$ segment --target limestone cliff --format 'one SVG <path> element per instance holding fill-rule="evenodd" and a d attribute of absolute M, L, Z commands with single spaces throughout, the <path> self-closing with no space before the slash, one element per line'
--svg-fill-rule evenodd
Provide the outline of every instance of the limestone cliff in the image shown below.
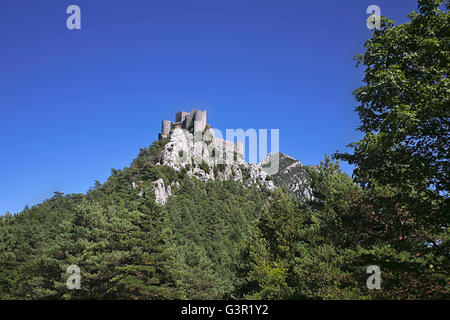
<path fill-rule="evenodd" d="M 167 120 L 162 121 L 162 128 L 159 137 L 159 141 L 161 148 L 157 155 L 152 157 L 152 164 L 159 166 L 167 166 L 179 172 L 183 170 L 191 177 L 195 177 L 205 182 L 209 180 L 234 180 L 243 184 L 243 188 L 252 186 L 273 190 L 277 186 L 287 185 L 288 190 L 302 199 L 314 199 L 308 180 L 308 173 L 305 166 L 299 161 L 282 153 L 270 153 L 266 159 L 257 164 L 247 163 L 244 158 L 243 146 L 240 142 L 234 143 L 215 136 L 215 131 L 206 122 L 206 112 L 193 109 L 190 113 L 182 111 L 176 114 L 175 122 Z M 165 184 L 163 180 L 159 178 L 154 184 L 156 201 L 163 205 L 167 204 L 167 199 L 174 194 L 174 186 Z"/>
<path fill-rule="evenodd" d="M 268 176 L 268 174 L 262 170 L 262 164 L 250 164 L 245 161 L 241 144 L 237 144 L 215 137 L 213 129 L 209 128 L 202 132 L 195 133 L 179 128 L 174 128 L 167 136 L 168 141 L 165 145 L 159 158 L 157 165 L 162 165 L 170 167 L 177 171 L 186 169 L 189 176 L 198 178 L 204 181 L 212 179 L 226 180 L 231 179 L 243 183 L 244 188 L 253 185 L 260 189 L 262 187 L 271 190 L 275 189 L 275 186 Z M 162 180 L 155 183 L 156 201 L 161 204 L 165 204 L 168 196 L 173 195 L 170 186 L 165 187 Z"/>

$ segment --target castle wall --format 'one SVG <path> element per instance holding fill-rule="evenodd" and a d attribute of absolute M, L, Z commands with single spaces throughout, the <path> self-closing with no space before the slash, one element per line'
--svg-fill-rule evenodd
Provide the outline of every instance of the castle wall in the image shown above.
<path fill-rule="evenodd" d="M 188 114 L 187 112 L 182 111 L 177 113 L 176 114 L 176 118 L 175 122 L 183 122 Z"/>

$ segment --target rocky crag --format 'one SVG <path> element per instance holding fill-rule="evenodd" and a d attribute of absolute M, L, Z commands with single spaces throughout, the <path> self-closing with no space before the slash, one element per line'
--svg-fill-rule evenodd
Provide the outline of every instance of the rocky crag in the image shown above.
<path fill-rule="evenodd" d="M 313 166 L 305 166 L 299 161 L 289 156 L 282 153 L 275 154 L 271 153 L 267 157 L 261 164 L 263 168 L 272 161 L 278 161 L 279 165 L 278 172 L 271 176 L 276 186 L 286 186 L 289 192 L 294 194 L 301 199 L 314 199 L 308 178 L 308 167 L 315 167 Z"/>
<path fill-rule="evenodd" d="M 176 114 L 176 121 L 162 120 L 162 129 L 158 139 L 165 143 L 160 153 L 156 158 L 155 164 L 169 167 L 177 171 L 186 170 L 188 175 L 204 181 L 213 180 L 227 180 L 232 179 L 241 183 L 245 187 L 265 188 L 273 191 L 277 185 L 288 185 L 288 190 L 302 198 L 312 198 L 312 193 L 308 184 L 306 167 L 296 160 L 281 153 L 270 153 L 265 160 L 257 164 L 247 163 L 244 158 L 243 146 L 240 142 L 234 143 L 215 136 L 215 130 L 206 123 L 206 111 L 193 110 L 189 113 L 183 111 Z M 154 182 L 156 202 L 165 205 L 169 197 L 173 195 L 178 187 L 175 183 L 167 186 L 161 178 Z M 264 170 L 275 161 L 279 161 L 279 171 L 273 175 L 268 175 L 268 170 Z"/>

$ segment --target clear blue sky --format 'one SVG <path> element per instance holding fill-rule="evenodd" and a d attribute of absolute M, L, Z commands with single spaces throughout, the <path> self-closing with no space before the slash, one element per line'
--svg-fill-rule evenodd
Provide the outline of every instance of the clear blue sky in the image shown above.
<path fill-rule="evenodd" d="M 361 85 L 362 70 L 355 70 L 354 55 L 362 52 L 362 44 L 371 35 L 366 26 L 366 8 L 372 4 L 380 5 L 382 14 L 402 23 L 416 6 L 415 0 L 330 0 L 324 1 L 246 0 L 230 1 L 166 0 L 162 1 L 142 0 L 113 1 L 97 0 L 1 0 L 0 8 L 0 213 L 21 211 L 27 203 L 31 206 L 53 195 L 54 190 L 69 193 L 85 193 L 97 178 L 104 183 L 112 168 L 119 169 L 129 165 L 141 147 L 146 147 L 156 139 L 163 119 L 172 120 L 177 110 L 199 107 L 208 109 L 208 122 L 215 128 L 280 128 L 280 150 L 307 164 L 317 164 L 327 154 L 345 150 L 347 144 L 361 137 L 355 129 L 359 123 L 351 90 Z M 66 27 L 66 8 L 73 3 L 81 7 L 82 29 L 69 31 Z M 344 165 L 344 169 L 350 173 L 351 167 Z"/>

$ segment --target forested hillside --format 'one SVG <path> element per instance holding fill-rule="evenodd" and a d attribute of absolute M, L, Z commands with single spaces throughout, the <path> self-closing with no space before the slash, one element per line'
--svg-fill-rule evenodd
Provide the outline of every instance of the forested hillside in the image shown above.
<path fill-rule="evenodd" d="M 233 256 L 238 250 L 240 241 L 247 237 L 249 227 L 261 211 L 268 197 L 268 192 L 243 187 L 232 181 L 209 181 L 205 183 L 196 178 L 190 178 L 183 172 L 179 173 L 167 167 L 153 165 L 138 159 L 134 165 L 123 170 L 113 170 L 112 175 L 104 185 L 97 184 L 85 195 L 78 194 L 68 195 L 56 193 L 53 198 L 13 216 L 8 214 L 1 218 L 0 241 L 0 293 L 2 299 L 19 298 L 31 299 L 50 298 L 81 298 L 204 299 L 231 297 L 238 281 L 234 272 L 236 264 Z M 158 178 L 162 178 L 168 182 L 179 181 L 180 188 L 166 207 L 155 204 L 153 182 Z M 66 283 L 66 268 L 73 264 L 79 266 L 82 272 L 82 290 L 67 291 Z M 151 148 L 141 151 L 141 156 L 158 153 L 161 142 L 156 142 Z M 142 193 L 132 186 L 132 180 L 141 180 Z"/>
<path fill-rule="evenodd" d="M 254 188 L 243 188 L 241 184 L 232 180 L 203 182 L 182 172 L 144 162 L 121 170 L 115 170 L 104 185 L 98 183 L 85 195 L 80 194 L 64 195 L 58 192 L 49 200 L 13 216 L 8 214 L 1 219 L 0 238 L 0 291 L 2 299 L 278 299 L 339 299 L 448 297 L 447 277 L 445 273 L 445 258 L 430 265 L 425 258 L 418 258 L 414 270 L 404 263 L 415 256 L 395 246 L 401 243 L 397 231 L 398 225 L 386 223 L 398 213 L 393 211 L 384 217 L 374 213 L 381 201 L 391 201 L 388 190 L 381 191 L 381 199 L 374 199 L 372 193 L 365 192 L 340 170 L 337 164 L 327 160 L 318 167 L 307 168 L 315 200 L 301 200 L 278 189 L 274 191 Z M 153 180 L 160 176 L 168 182 L 179 181 L 180 187 L 164 207 L 154 202 Z M 378 263 L 383 271 L 383 290 L 368 290 L 366 286 L 366 266 Z M 78 265 L 82 273 L 80 290 L 67 290 L 68 265 Z M 140 176 L 144 193 L 133 187 L 131 181 Z M 140 154 L 152 154 L 159 148 L 157 143 Z"/>

